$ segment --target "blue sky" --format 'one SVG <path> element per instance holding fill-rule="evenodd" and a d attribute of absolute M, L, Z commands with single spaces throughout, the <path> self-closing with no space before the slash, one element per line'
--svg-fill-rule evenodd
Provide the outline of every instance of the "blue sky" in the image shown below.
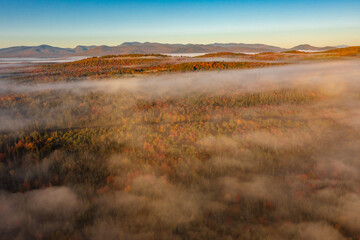
<path fill-rule="evenodd" d="M 306 0 L 300 1 L 217 1 L 170 1 L 99 1 L 65 0 L 61 1 L 7 0 L 0 0 L 0 47 L 47 44 L 64 47 L 74 47 L 78 45 L 118 45 L 126 41 L 145 41 L 167 43 L 204 43 L 225 42 L 262 43 L 286 47 L 307 43 L 319 46 L 344 44 L 349 45 L 360 45 L 360 0 L 331 1 L 310 1 Z"/>

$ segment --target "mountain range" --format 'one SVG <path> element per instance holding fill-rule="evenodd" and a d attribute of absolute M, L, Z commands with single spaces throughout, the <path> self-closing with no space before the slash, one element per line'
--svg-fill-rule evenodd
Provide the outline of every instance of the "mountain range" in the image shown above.
<path fill-rule="evenodd" d="M 102 56 L 107 55 L 130 54 L 173 53 L 204 53 L 227 52 L 258 53 L 263 52 L 277 52 L 293 50 L 308 51 L 320 51 L 338 48 L 336 46 L 332 47 L 329 46 L 325 47 L 316 47 L 306 44 L 301 45 L 288 49 L 270 45 L 260 44 L 228 43 L 198 44 L 171 44 L 153 43 L 147 42 L 143 43 L 137 42 L 124 42 L 123 44 L 116 46 L 108 46 L 104 45 L 98 46 L 82 46 L 80 45 L 74 48 L 63 48 L 46 45 L 34 46 L 18 46 L 0 49 L 0 58 L 21 57 L 53 57 L 55 58 L 60 57 L 83 56 Z"/>

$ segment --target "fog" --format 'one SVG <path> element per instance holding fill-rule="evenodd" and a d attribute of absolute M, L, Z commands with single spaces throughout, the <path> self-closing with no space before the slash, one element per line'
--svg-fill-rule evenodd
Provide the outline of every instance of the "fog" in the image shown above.
<path fill-rule="evenodd" d="M 45 83 L 19 84 L 13 80 L 0 80 L 0 97 L 17 94 L 37 95 L 46 94 L 48 99 L 52 99 L 51 95 L 62 93 L 79 96 L 76 100 L 70 99 L 63 103 L 49 108 L 42 106 L 33 106 L 31 110 L 22 104 L 0 108 L 1 131 L 17 130 L 29 127 L 34 123 L 38 125 L 44 123 L 52 127 L 56 127 L 56 119 L 63 118 L 62 113 L 76 109 L 82 97 L 91 93 L 112 94 L 136 94 L 147 100 L 154 100 L 163 98 L 187 96 L 193 94 L 210 94 L 214 95 L 231 94 L 233 91 L 247 93 L 296 88 L 301 89 L 310 89 L 331 96 L 338 96 L 335 102 L 327 102 L 326 105 L 343 106 L 331 115 L 340 121 L 359 126 L 358 117 L 352 118 L 360 114 L 358 108 L 359 102 L 355 99 L 347 100 L 358 94 L 360 87 L 360 61 L 344 61 L 340 62 L 334 62 L 311 64 L 301 64 L 259 69 L 193 73 L 173 74 L 166 74 L 154 76 L 146 76 L 128 77 L 117 79 L 108 79 L 100 81 L 77 81 L 61 83 Z M 130 96 L 126 99 L 128 107 L 135 104 L 137 100 Z M 44 99 L 40 99 L 38 104 L 43 104 Z M 350 116 L 346 113 L 351 110 Z M 222 89 L 221 93 L 217 89 Z"/>
<path fill-rule="evenodd" d="M 86 90 L 113 93 L 123 90 L 148 93 L 150 97 L 171 94 L 182 94 L 193 91 L 214 92 L 220 87 L 233 87 L 240 88 L 244 92 L 265 90 L 278 88 L 303 86 L 310 87 L 322 87 L 324 91 L 328 91 L 335 94 L 340 91 L 349 90 L 354 87 L 358 88 L 360 83 L 358 78 L 360 71 L 360 61 L 344 61 L 340 62 L 333 62 L 310 64 L 296 64 L 284 66 L 245 70 L 237 70 L 206 72 L 175 74 L 166 74 L 154 76 L 126 77 L 119 79 L 114 79 L 98 81 L 82 81 L 62 83 L 53 83 L 25 84 L 19 85 L 15 82 L 10 80 L 5 80 L 1 81 L 0 94 L 9 93 L 25 93 L 50 90 L 66 90 L 76 92 L 80 92 Z"/>
<path fill-rule="evenodd" d="M 258 106 L 242 109 L 242 120 L 254 125 L 259 118 L 274 124 L 278 121 L 285 125 L 289 122 L 297 122 L 296 127 L 285 128 L 280 131 L 271 131 L 267 129 L 247 129 L 243 133 L 206 134 L 191 146 L 197 151 L 207 153 L 210 159 L 204 161 L 180 151 L 181 161 L 176 162 L 174 168 L 170 163 L 160 164 L 130 158 L 126 153 L 109 154 L 105 161 L 101 161 L 101 167 L 112 174 L 107 186 L 102 188 L 89 198 L 84 197 L 85 190 L 81 189 L 86 183 L 57 187 L 47 186 L 41 189 L 27 191 L 23 193 L 13 193 L 4 190 L 0 194 L 0 207 L 3 217 L 0 221 L 0 234 L 9 239 L 26 239 L 51 236 L 52 231 L 66 232 L 79 239 L 288 239 L 326 239 L 331 240 L 358 239 L 360 235 L 360 73 L 360 60 L 309 64 L 301 64 L 259 69 L 158 75 L 135 77 L 97 81 L 78 81 L 63 83 L 19 84 L 10 80 L 0 81 L 0 97 L 19 94 L 40 96 L 34 107 L 26 99 L 19 105 L 2 105 L 0 111 L 1 131 L 30 129 L 44 122 L 52 128 L 79 117 L 75 111 L 82 102 L 82 98 L 102 93 L 103 114 L 123 116 L 141 100 L 177 99 L 201 95 L 216 96 L 230 95 L 234 92 L 253 93 L 284 89 L 304 89 L 320 96 L 318 101 L 307 103 L 305 107 L 284 103 L 265 110 Z M 50 177 L 53 164 L 72 165 L 83 158 L 92 160 L 92 156 L 81 156 L 59 151 L 34 166 L 30 156 L 24 156 L 24 164 L 13 172 L 14 179 L 20 182 L 40 176 L 45 179 Z M 152 127 L 145 125 L 138 129 L 134 127 L 129 128 L 127 137 L 121 137 L 121 143 L 138 152 L 144 152 L 143 134 Z M 79 224 L 74 221 L 75 216 L 92 213 L 93 221 Z M 115 108 L 108 108 L 118 95 L 123 97 Z M 210 112 L 210 121 L 221 122 L 214 114 Z M 44 99 L 48 99 L 53 106 L 47 109 Z M 97 120 L 105 119 L 104 124 L 111 121 L 100 115 Z M 135 116 L 149 117 L 145 111 Z M 67 98 L 58 99 L 55 94 L 62 94 Z M 294 112 L 290 117 L 283 114 L 290 111 Z M 168 171 L 177 177 L 169 177 Z"/>

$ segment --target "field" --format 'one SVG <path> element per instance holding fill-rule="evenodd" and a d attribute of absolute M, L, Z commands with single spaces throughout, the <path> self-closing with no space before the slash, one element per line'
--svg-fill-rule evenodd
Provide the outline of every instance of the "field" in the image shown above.
<path fill-rule="evenodd" d="M 0 96 L 0 239 L 267 239 L 360 239 L 360 80 L 359 47 L 319 53 L 306 53 L 294 52 L 247 55 L 228 53 L 210 54 L 203 57 L 188 58 L 159 55 L 131 55 L 96 57 L 69 63 L 27 66 L 1 81 Z"/>

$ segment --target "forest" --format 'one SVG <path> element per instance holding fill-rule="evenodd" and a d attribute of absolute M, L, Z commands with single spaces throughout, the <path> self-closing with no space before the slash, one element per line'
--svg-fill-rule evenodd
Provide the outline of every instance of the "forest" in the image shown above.
<path fill-rule="evenodd" d="M 0 223 L 0 239 L 267 239 L 360 239 L 360 161 L 360 127 L 359 123 L 360 85 L 359 52 L 356 48 L 318 53 L 273 53 L 250 55 L 222 53 L 190 58 L 159 55 L 117 55 L 88 58 L 73 62 L 30 66 L 6 80 L 1 80 L 0 97 Z M 273 62 L 274 56 L 282 61 Z"/>

